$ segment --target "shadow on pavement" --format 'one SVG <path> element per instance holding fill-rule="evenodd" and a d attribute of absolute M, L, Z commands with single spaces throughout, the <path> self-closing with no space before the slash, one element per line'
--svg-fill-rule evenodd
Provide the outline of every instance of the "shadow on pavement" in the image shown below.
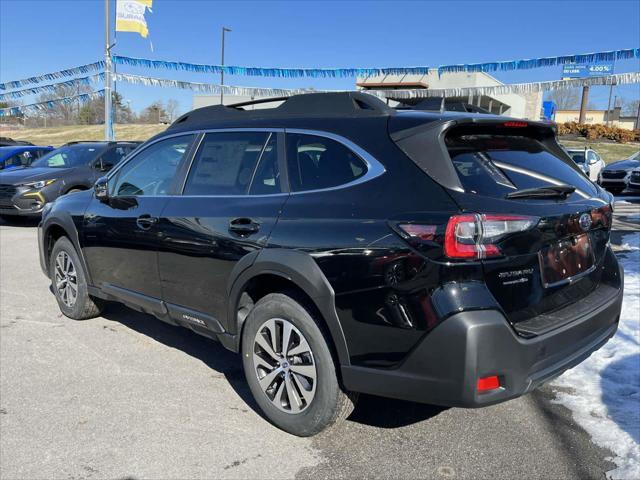
<path fill-rule="evenodd" d="M 608 415 L 619 427 L 630 435 L 636 443 L 640 443 L 640 411 L 639 407 L 640 389 L 640 353 L 624 357 L 608 365 L 602 373 L 601 381 L 602 399 L 607 408 Z"/>
<path fill-rule="evenodd" d="M 152 316 L 135 311 L 121 304 L 109 302 L 102 316 L 109 320 L 115 321 L 137 332 L 147 336 L 165 345 L 179 350 L 205 363 L 208 367 L 224 376 L 234 390 L 250 408 L 262 415 L 250 392 L 245 380 L 241 361 L 238 355 L 224 348 L 221 344 L 197 334 L 186 328 L 169 325 Z"/>
<path fill-rule="evenodd" d="M 446 407 L 422 404 L 406 401 L 384 398 L 367 395 L 361 395 L 353 412 L 348 419 L 349 421 L 370 426 L 381 428 L 395 428 L 402 427 L 420 422 L 434 417 L 447 409 Z"/>
<path fill-rule="evenodd" d="M 603 479 L 602 471 L 612 470 L 616 465 L 609 459 L 613 456 L 611 451 L 597 446 L 591 442 L 589 435 L 573 420 L 571 411 L 565 407 L 554 402 L 555 395 L 551 389 L 543 387 L 535 390 L 529 394 L 536 408 L 550 429 L 558 439 L 558 448 L 562 449 L 567 458 L 575 460 L 572 466 L 575 473 L 575 478 L 584 479 Z M 603 459 L 601 464 L 587 464 L 587 458 L 592 462 L 594 457 Z M 587 454 L 576 456 L 576 452 L 586 452 L 590 450 L 596 450 L 599 455 Z M 593 471 L 599 472 L 598 477 L 593 476 Z"/>
<path fill-rule="evenodd" d="M 263 416 L 254 400 L 245 380 L 241 360 L 238 355 L 225 349 L 221 344 L 201 336 L 185 328 L 169 325 L 152 316 L 137 312 L 119 303 L 109 303 L 102 316 L 109 320 L 115 321 L 137 332 L 147 336 L 165 345 L 179 350 L 205 363 L 208 367 L 224 376 L 234 390 L 251 409 Z M 414 424 L 433 417 L 445 410 L 446 408 L 392 399 L 388 399 L 366 395 L 361 395 L 356 407 L 348 420 L 353 422 L 381 428 L 396 428 Z"/>
<path fill-rule="evenodd" d="M 0 219 L 0 226 L 21 227 L 37 227 L 39 222 L 40 222 L 40 218 L 22 217 L 17 216 L 8 220 L 4 219 Z"/>

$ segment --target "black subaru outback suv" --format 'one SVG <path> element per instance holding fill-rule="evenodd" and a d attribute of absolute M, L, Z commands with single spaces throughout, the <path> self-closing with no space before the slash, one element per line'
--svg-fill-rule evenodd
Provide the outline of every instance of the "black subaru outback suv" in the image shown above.
<path fill-rule="evenodd" d="M 472 113 L 435 113 L 395 111 L 373 96 L 352 92 L 293 96 L 274 109 L 243 110 L 243 105 L 206 107 L 184 115 L 97 183 L 93 190 L 61 198 L 45 210 L 39 232 L 41 267 L 50 278 L 61 310 L 68 318 L 85 319 L 99 315 L 106 301 L 113 300 L 220 341 L 226 348 L 241 353 L 246 379 L 258 405 L 275 425 L 297 435 L 313 435 L 349 413 L 359 392 L 449 406 L 480 407 L 519 397 L 585 359 L 615 334 L 621 307 L 623 273 L 609 245 L 612 208 L 609 195 L 587 179 L 557 144 L 553 130 L 546 124 Z"/>

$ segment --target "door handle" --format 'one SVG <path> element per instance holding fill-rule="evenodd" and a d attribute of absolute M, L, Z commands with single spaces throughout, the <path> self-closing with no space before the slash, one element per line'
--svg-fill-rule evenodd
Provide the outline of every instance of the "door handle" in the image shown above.
<path fill-rule="evenodd" d="M 158 223 L 159 219 L 148 214 L 145 214 L 140 216 L 136 219 L 136 223 L 138 227 L 144 230 L 147 230 L 151 228 L 154 224 Z"/>
<path fill-rule="evenodd" d="M 229 231 L 230 231 L 239 235 L 249 235 L 258 232 L 261 225 L 249 218 L 237 218 L 229 221 Z"/>

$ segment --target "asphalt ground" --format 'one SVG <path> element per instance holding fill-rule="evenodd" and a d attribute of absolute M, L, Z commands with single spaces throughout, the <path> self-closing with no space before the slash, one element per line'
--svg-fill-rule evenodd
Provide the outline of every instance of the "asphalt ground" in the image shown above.
<path fill-rule="evenodd" d="M 62 316 L 38 263 L 36 230 L 32 222 L 16 226 L 0 225 L 0 479 L 202 478 L 528 478 L 600 479 L 615 466 L 606 459 L 612 453 L 594 446 L 585 431 L 573 421 L 569 410 L 553 402 L 554 392 L 547 386 L 510 402 L 477 410 L 449 409 L 373 397 L 362 397 L 355 412 L 342 425 L 313 438 L 297 438 L 272 427 L 259 413 L 244 380 L 240 359 L 213 341 L 114 303 L 108 307 L 102 317 L 86 321 L 74 321 Z M 612 241 L 618 249 L 623 233 L 638 230 L 639 199 L 624 197 L 628 202 L 617 208 Z"/>

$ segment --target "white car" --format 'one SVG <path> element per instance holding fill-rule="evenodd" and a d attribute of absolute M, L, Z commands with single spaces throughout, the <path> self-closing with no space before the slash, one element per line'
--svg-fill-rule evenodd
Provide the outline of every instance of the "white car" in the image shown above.
<path fill-rule="evenodd" d="M 606 165 L 603 159 L 591 148 L 582 148 L 578 149 L 567 149 L 568 154 L 574 161 L 592 181 L 597 181 L 601 171 Z"/>

